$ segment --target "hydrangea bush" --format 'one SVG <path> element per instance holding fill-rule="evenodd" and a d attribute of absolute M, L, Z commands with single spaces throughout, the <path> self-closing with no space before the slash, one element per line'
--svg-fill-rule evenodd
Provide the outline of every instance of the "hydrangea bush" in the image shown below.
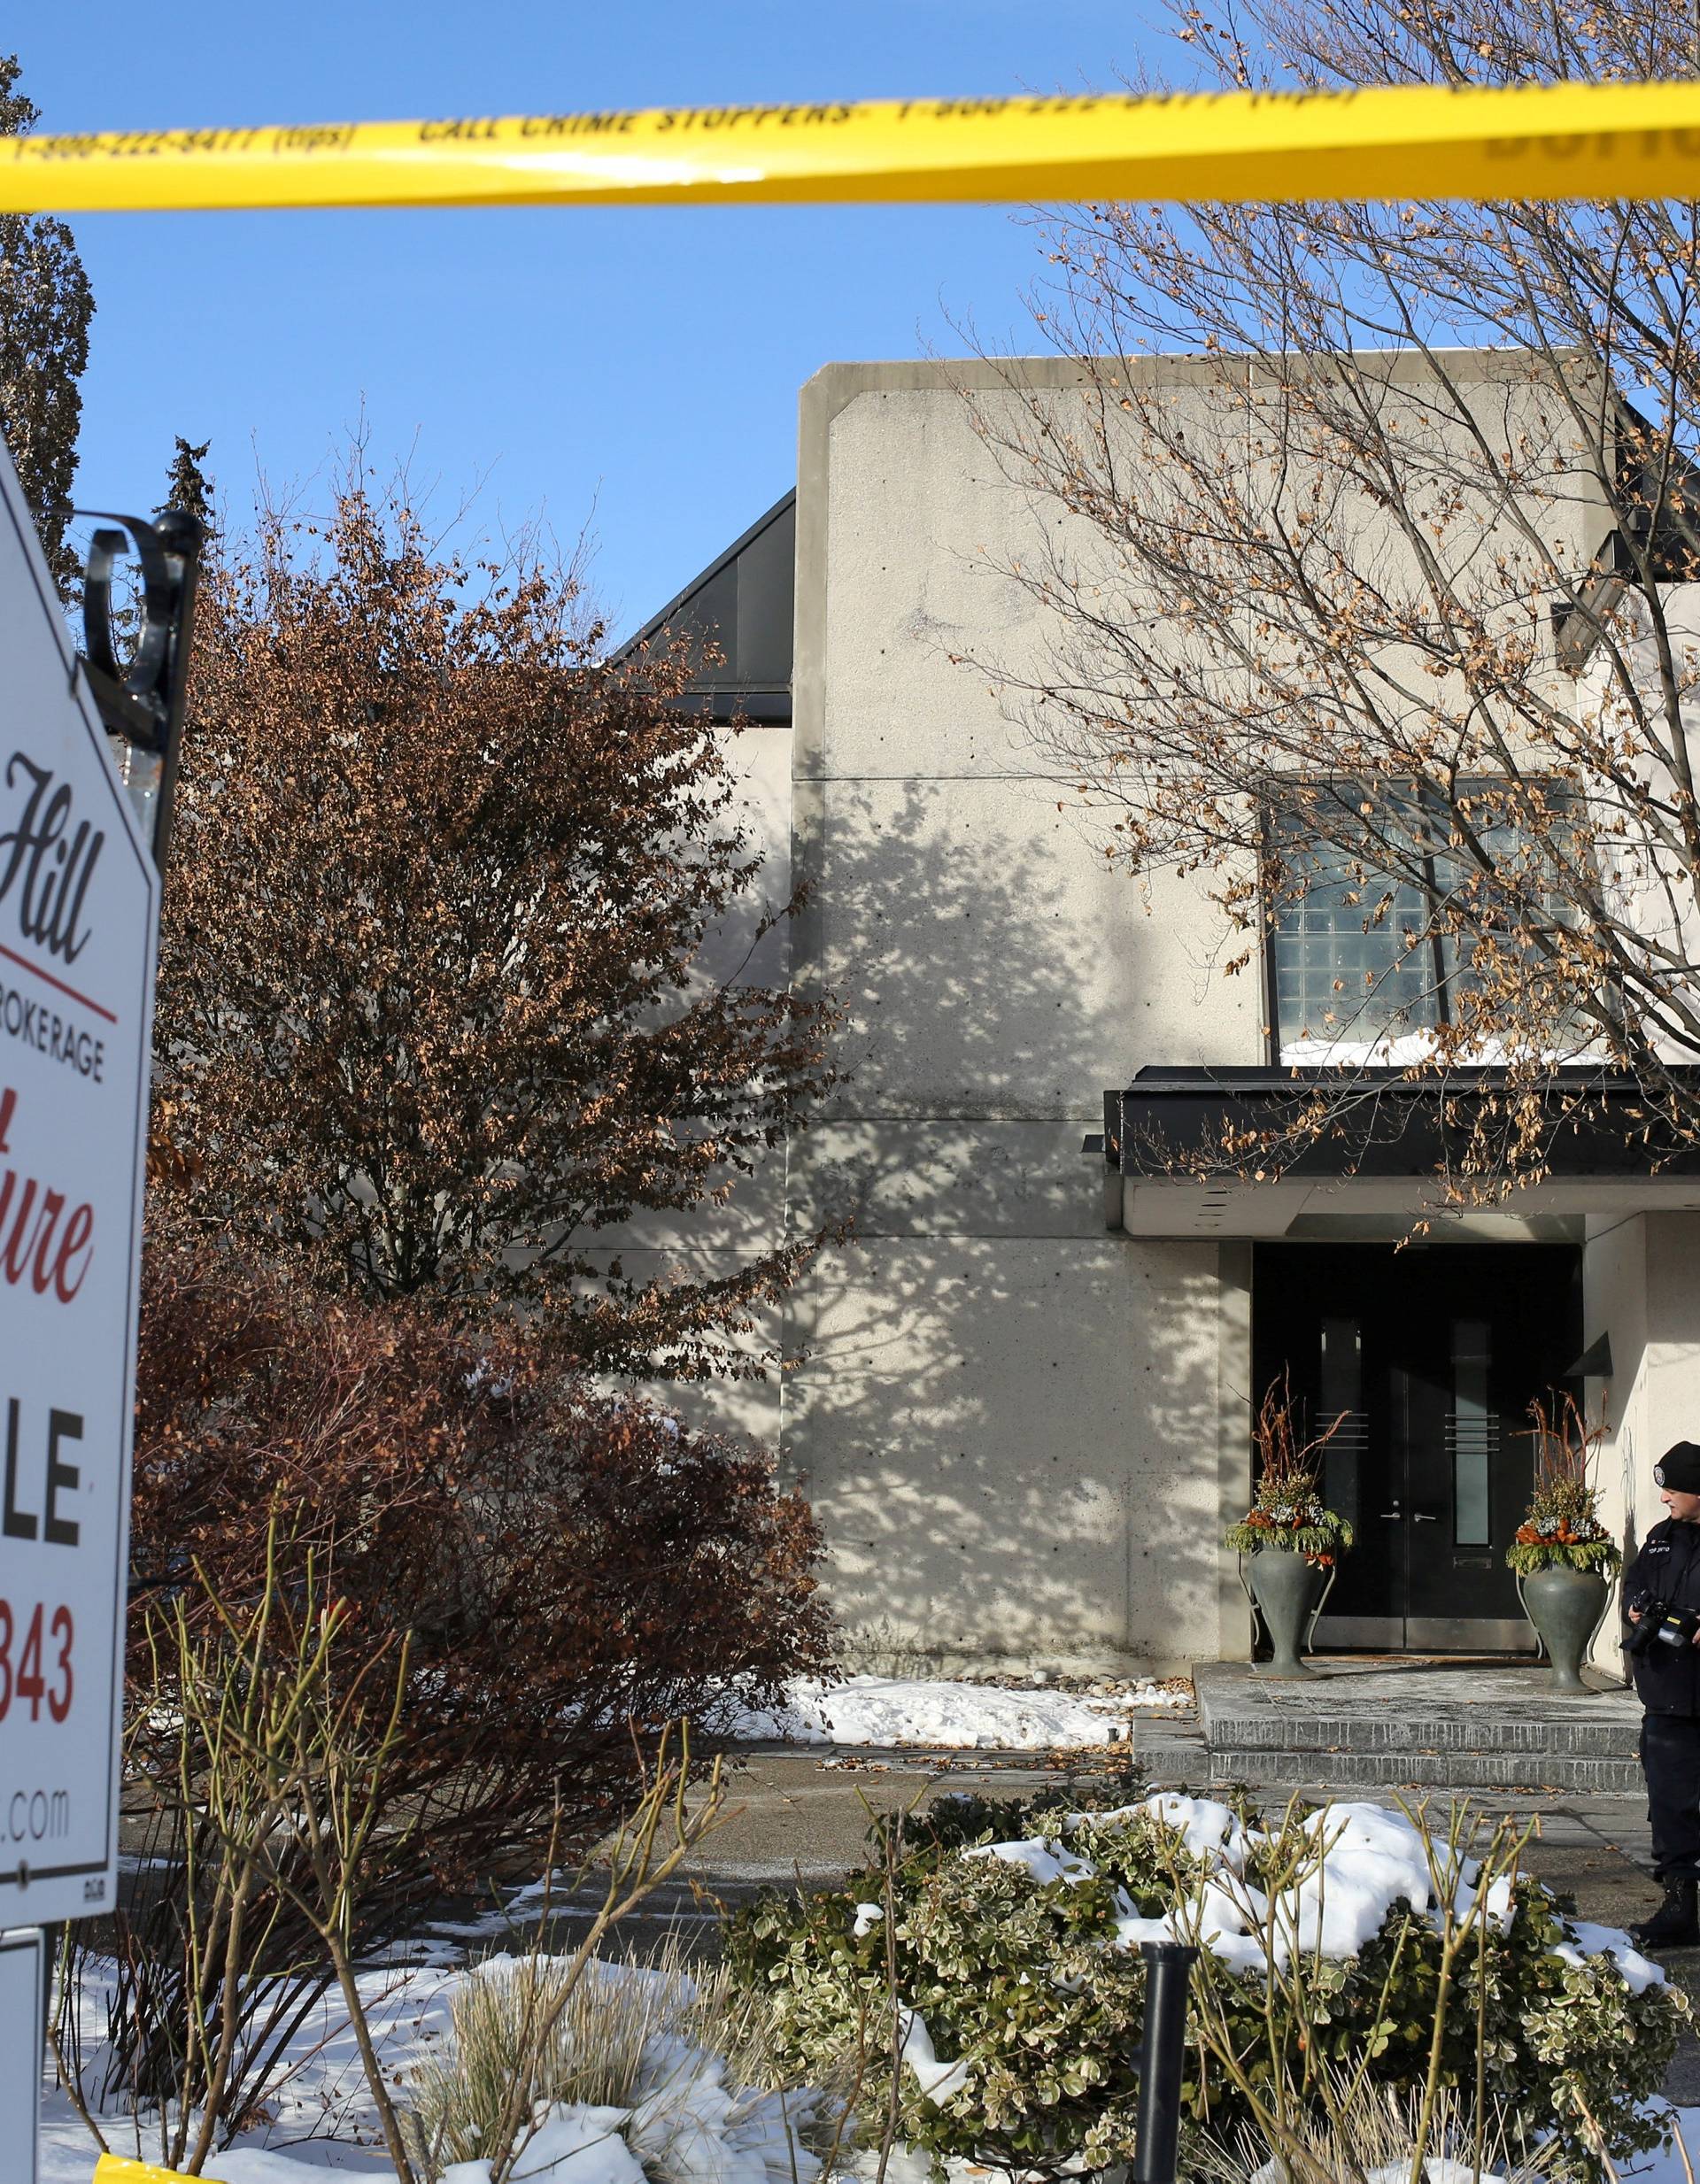
<path fill-rule="evenodd" d="M 1598 2169 L 1586 2109 L 1614 2157 L 1658 2143 L 1661 2126 L 1641 2110 L 1660 2086 L 1687 2005 L 1621 1933 L 1586 1925 L 1517 1864 L 1516 1837 L 1454 1814 L 1438 1835 L 1402 1810 L 1354 1804 L 1293 1809 L 1267 1828 L 1246 1810 L 1168 1794 L 1106 1810 L 950 1800 L 892 1842 L 846 1890 L 806 1898 L 768 1894 L 740 1916 L 730 1948 L 737 1976 L 768 1990 L 785 2066 L 855 2078 L 868 2129 L 887 2128 L 942 2165 L 954 2156 L 1009 2169 L 1103 2168 L 1132 2154 L 1144 1990 L 1140 1941 L 1171 1937 L 1200 1943 L 1185 2094 L 1193 2127 L 1225 2142 L 1251 2115 L 1258 2088 L 1281 2081 L 1304 2089 L 1361 2069 L 1374 2088 L 1404 2095 L 1436 2080 L 1468 2106 L 1480 2086 L 1509 2145 L 1528 2150 L 1550 2134 L 1546 2167 L 1580 2175 Z"/>

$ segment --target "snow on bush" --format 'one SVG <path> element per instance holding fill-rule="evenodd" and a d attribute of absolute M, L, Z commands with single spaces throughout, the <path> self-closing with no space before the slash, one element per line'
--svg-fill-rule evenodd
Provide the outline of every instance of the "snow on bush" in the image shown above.
<path fill-rule="evenodd" d="M 768 1895 L 741 1917 L 731 1939 L 734 1968 L 773 1995 L 778 2055 L 797 2073 L 861 2065 L 862 2107 L 874 2123 L 894 2100 L 899 2135 L 931 2155 L 1055 2172 L 1067 2163 L 1103 2168 L 1132 2155 L 1144 1989 L 1140 1942 L 1172 1936 L 1201 1944 L 1186 2091 L 1193 2116 L 1221 2142 L 1247 2119 L 1246 2081 L 1315 2085 L 1318 2072 L 1366 2066 L 1372 2083 L 1397 2096 L 1422 2084 L 1437 2053 L 1441 2081 L 1472 2100 L 1479 2071 L 1497 2126 L 1518 2149 L 1555 2132 L 1549 2166 L 1591 2169 L 1580 2099 L 1617 2155 L 1656 2144 L 1661 2126 L 1640 2111 L 1659 2087 L 1687 2006 L 1621 1933 L 1577 1922 L 1516 1860 L 1516 1838 L 1455 1815 L 1433 1833 L 1403 1812 L 1364 1803 L 1299 1807 L 1266 1827 L 1250 1811 L 1168 1793 L 1106 1811 L 959 1799 L 937 1806 L 843 1892 L 804 1899 Z"/>

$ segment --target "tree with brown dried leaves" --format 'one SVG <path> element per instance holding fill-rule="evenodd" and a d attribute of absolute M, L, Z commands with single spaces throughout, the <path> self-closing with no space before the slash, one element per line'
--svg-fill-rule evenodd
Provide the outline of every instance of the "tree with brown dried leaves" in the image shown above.
<path fill-rule="evenodd" d="M 359 1911 L 370 1934 L 399 1933 L 434 1891 L 479 1889 L 491 1874 L 537 1859 L 553 1827 L 565 1856 L 608 1821 L 631 1783 L 639 1744 L 668 1720 L 701 1723 L 735 1682 L 758 1704 L 777 1703 L 788 1678 L 829 1671 L 832 1625 L 814 1577 L 823 1542 L 806 1501 L 777 1486 L 766 1454 L 693 1431 L 644 1400 L 598 1393 L 512 1326 L 461 1331 L 410 1301 L 328 1303 L 225 1250 L 208 1262 L 189 1242 L 154 1237 L 144 1259 L 132 1520 L 131 1733 L 139 1747 L 176 1734 L 177 1715 L 155 1689 L 149 1617 L 192 1598 L 207 1623 L 256 1599 L 274 1560 L 298 1588 L 308 1570 L 347 1609 L 340 1647 L 351 1674 L 407 1645 L 392 1782 L 413 1829 L 411 1856 Z"/>
<path fill-rule="evenodd" d="M 1453 1200 L 1490 1199 L 1546 1171 L 1556 1131 L 1596 1114 L 1611 1082 L 1652 1166 L 1700 1140 L 1700 825 L 1693 744 L 1700 646 L 1700 223 L 1693 203 L 1101 205 L 1063 215 L 1049 234 L 1057 288 L 1042 316 L 1079 376 L 1062 390 L 1008 371 L 1016 403 L 979 402 L 976 422 L 1008 476 L 1065 513 L 1017 576 L 1055 619 L 1058 639 L 1036 669 L 984 657 L 1058 773 L 1107 823 L 1106 855 L 1133 871 L 1194 874 L 1223 915 L 1228 973 L 1268 976 L 1270 1051 L 1305 1074 L 1276 1125 L 1212 1146 L 1205 1165 L 1270 1174 L 1324 1137 L 1361 1152 L 1388 1068 L 1484 1099 L 1446 1104 L 1445 1180 Z M 1368 0 L 1256 0 L 1218 19 L 1182 3 L 1168 11 L 1209 89 L 1691 78 L 1700 64 L 1693 18 L 1648 0 L 1468 0 L 1462 7 Z"/>
<path fill-rule="evenodd" d="M 267 514 L 251 548 L 220 553 L 204 578 L 162 945 L 157 1048 L 157 1178 L 208 1239 L 231 1238 L 329 1295 L 419 1300 L 453 1316 L 510 1308 L 583 1363 L 630 1373 L 690 1377 L 761 1370 L 758 1316 L 809 1261 L 826 1232 L 725 1257 L 720 1270 L 647 1274 L 595 1247 L 598 1232 L 645 1217 L 711 1213 L 801 1123 L 832 1077 L 824 1053 L 831 1009 L 750 977 L 706 974 L 705 942 L 742 919 L 748 955 L 796 902 L 761 907 L 761 861 L 735 815 L 732 761 L 711 724 L 681 703 L 687 668 L 671 652 L 611 660 L 570 577 L 543 565 L 474 565 L 436 550 L 404 491 L 376 492 L 356 465 L 324 524 Z"/>
<path fill-rule="evenodd" d="M 69 228 L 50 217 L 0 214 L 0 424 L 38 529 L 50 572 L 65 598 L 75 593 L 79 562 L 66 539 L 81 415 L 80 378 L 87 364 L 93 297 Z M 38 109 L 15 88 L 20 71 L 17 57 L 0 54 L 0 135 L 26 134 L 38 119 Z"/>

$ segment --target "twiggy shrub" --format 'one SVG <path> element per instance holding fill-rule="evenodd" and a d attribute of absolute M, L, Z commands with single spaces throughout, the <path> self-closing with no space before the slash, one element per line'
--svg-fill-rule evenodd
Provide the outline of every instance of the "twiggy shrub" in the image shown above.
<path fill-rule="evenodd" d="M 349 1938 L 366 1895 L 383 1895 L 391 1870 L 412 1863 L 414 1810 L 395 1792 L 399 1698 L 408 1676 L 406 1640 L 347 1646 L 352 1614 L 310 1552 L 297 1564 L 288 1528 L 271 1518 L 254 1597 L 222 1600 L 197 1567 L 194 1586 L 143 1610 L 140 1648 L 148 1663 L 149 1709 L 129 1715 L 125 1752 L 127 1801 L 147 1817 L 151 1857 L 114 1907 L 106 2041 L 90 2045 L 82 2034 L 81 1964 L 71 1952 L 60 1995 L 59 2060 L 68 2089 L 98 2138 L 94 2110 L 118 2105 L 157 2126 L 163 2165 L 191 2176 L 258 2113 L 270 2088 L 289 2072 L 288 2046 L 331 1985 L 339 1986 L 399 2176 L 402 2150 L 356 1987 Z"/>
<path fill-rule="evenodd" d="M 55 2045 L 66 2088 L 104 2152 L 99 2110 L 130 2110 L 138 2142 L 144 2120 L 158 2132 L 162 2165 L 189 2176 L 262 2115 L 266 2099 L 290 2073 L 290 2043 L 330 1987 L 338 1990 L 397 2184 L 429 2184 L 436 2160 L 387 2080 L 358 1976 L 354 1941 L 364 1902 L 388 1894 L 394 1868 L 413 1859 L 419 1813 L 392 1775 L 408 1667 L 406 1645 L 342 1655 L 350 1610 L 308 1560 L 301 1587 L 285 1582 L 276 1522 L 262 1593 L 251 1606 L 234 1610 L 215 1597 L 205 1622 L 185 1599 L 149 1617 L 158 1686 L 174 1695 L 175 1763 L 143 1781 L 168 1848 L 165 1878 L 146 1908 L 120 1904 L 105 2041 L 88 2039 L 81 2019 L 87 1995 L 74 1951 L 64 1963 Z M 524 1984 L 511 2039 L 485 2042 L 474 2095 L 495 2184 L 507 2184 L 530 2136 L 540 2091 L 558 2067 L 581 1984 L 609 1933 L 699 1846 L 722 1817 L 722 1772 L 718 1761 L 698 1780 L 685 1729 L 667 1724 L 638 1764 L 640 1795 L 602 1848 L 602 1897 L 576 1953 Z M 542 1854 L 552 1872 L 558 1833 Z"/>
<path fill-rule="evenodd" d="M 1043 2172 L 1107 2166 L 1132 2154 L 1145 1985 L 1138 1942 L 1166 1934 L 1202 1944 L 1193 1983 L 1186 2099 L 1194 2126 L 1222 2142 L 1274 2117 L 1288 2087 L 1300 2113 L 1325 2118 L 1332 2078 L 1436 2111 L 1444 2098 L 1502 2133 L 1520 2159 L 1549 2134 L 1554 2172 L 1594 2171 L 1600 2142 L 1614 2157 L 1657 2143 L 1661 2126 L 1640 2111 L 1659 2086 L 1687 2006 L 1619 1936 L 1580 1925 L 1520 1864 L 1524 1836 L 1457 1808 L 1437 1824 L 1371 1806 L 1294 1807 L 1267 1829 L 1211 1802 L 1163 1795 L 1109 1813 L 973 1805 L 921 1827 L 843 1890 L 806 1899 L 769 1894 L 739 1918 L 730 1947 L 738 1977 L 771 1992 L 780 2056 L 799 2072 L 856 2064 L 867 2122 L 931 2154 Z"/>

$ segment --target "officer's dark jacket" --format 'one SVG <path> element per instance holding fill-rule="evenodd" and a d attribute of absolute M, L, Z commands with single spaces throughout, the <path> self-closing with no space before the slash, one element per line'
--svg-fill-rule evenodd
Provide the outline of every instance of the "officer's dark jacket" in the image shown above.
<path fill-rule="evenodd" d="M 1641 1550 L 1625 1573 L 1621 1597 L 1626 1609 L 1642 1604 L 1646 1596 L 1683 1608 L 1700 1611 L 1700 1524 L 1665 1519 L 1651 1528 Z M 1690 1644 L 1675 1648 L 1657 1641 L 1632 1661 L 1637 1694 L 1648 1713 L 1700 1717 L 1700 1648 Z"/>

